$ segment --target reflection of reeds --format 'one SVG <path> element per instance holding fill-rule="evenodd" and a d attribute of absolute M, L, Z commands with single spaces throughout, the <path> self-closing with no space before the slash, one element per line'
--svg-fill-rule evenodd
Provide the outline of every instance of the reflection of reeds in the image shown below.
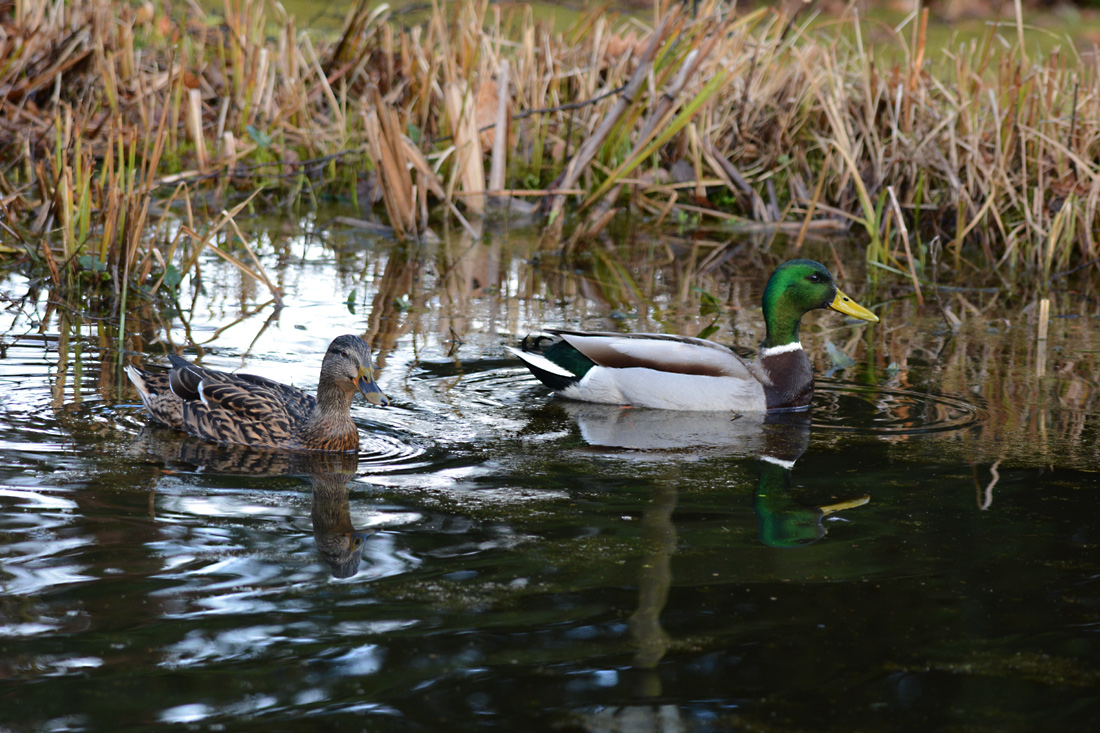
<path fill-rule="evenodd" d="M 106 0 L 78 0 L 70 3 L 8 5 L 6 37 L 24 41 L 0 44 L 0 217 L 8 231 L 62 288 L 148 288 L 186 260 L 182 249 L 153 255 L 162 229 L 148 231 L 151 205 L 172 195 L 188 200 L 199 186 L 225 194 L 230 184 L 248 194 L 260 187 L 309 202 L 320 188 L 351 193 L 367 167 L 375 170 L 387 219 L 397 237 L 418 239 L 426 230 L 431 205 L 465 223 L 505 190 L 542 196 L 553 237 L 561 230 L 568 200 L 560 188 L 582 192 L 580 238 L 597 236 L 623 208 L 685 223 L 742 221 L 798 233 L 851 225 L 868 239 L 868 257 L 922 288 L 929 279 L 932 234 L 942 240 L 941 278 L 981 271 L 1054 273 L 1100 256 L 1094 234 L 1100 222 L 1100 119 L 1093 113 L 1100 83 L 1071 47 L 1029 58 L 1022 19 L 1005 35 L 994 23 L 983 40 L 938 54 L 927 50 L 926 12 L 869 45 L 859 18 L 847 15 L 831 26 L 811 25 L 766 8 L 738 15 L 714 0 L 704 0 L 693 17 L 666 2 L 649 29 L 636 21 L 617 23 L 598 11 L 586 12 L 564 33 L 485 0 L 435 6 L 425 23 L 404 29 L 388 22 L 389 9 L 360 2 L 331 43 L 299 32 L 278 6 L 252 0 L 228 0 L 217 28 L 193 4 L 183 26 L 151 5 L 118 10 Z"/>
<path fill-rule="evenodd" d="M 1035 467 L 1068 461 L 1073 465 L 1100 468 L 1100 434 L 1095 417 L 1100 411 L 1100 363 L 1095 324 L 1100 315 L 1095 288 L 1085 279 L 1051 292 L 1045 316 L 1041 298 L 997 288 L 944 288 L 925 293 L 926 301 L 938 300 L 941 309 L 919 306 L 913 297 L 894 297 L 903 287 L 860 289 L 861 273 L 852 267 L 839 281 L 859 301 L 874 305 L 883 322 L 872 328 L 849 324 L 831 314 L 810 314 L 803 322 L 800 337 L 821 373 L 827 366 L 825 343 L 832 341 L 857 362 L 837 376 L 883 390 L 883 417 L 920 426 L 937 415 L 921 413 L 922 403 L 890 402 L 889 390 L 944 396 L 974 405 L 981 415 L 972 425 L 917 444 L 931 451 L 949 450 L 977 463 Z M 504 246 L 494 260 L 499 270 L 482 278 L 500 284 L 501 321 L 515 339 L 544 325 L 696 335 L 713 320 L 705 308 L 710 295 L 721 305 L 720 330 L 709 338 L 751 352 L 765 335 L 760 303 L 763 283 L 782 256 L 755 255 L 749 246 L 735 261 L 700 271 L 696 242 L 665 239 L 658 243 L 642 237 L 614 248 L 595 248 L 561 262 L 545 255 L 536 270 L 526 265 L 528 252 Z M 437 317 L 456 328 L 475 304 L 455 297 L 451 310 L 441 306 Z M 876 437 L 887 442 L 915 443 L 909 432 Z M 856 247 L 838 247 L 839 261 L 851 261 Z M 957 313 L 953 327 L 948 327 L 942 311 Z M 439 264 L 457 272 L 462 267 L 448 260 Z M 457 335 L 471 341 L 478 336 L 460 331 Z M 1036 338 L 1045 322 L 1045 340 Z M 1035 367 L 1044 362 L 1043 376 Z"/>
<path fill-rule="evenodd" d="M 984 418 L 971 427 L 929 445 L 941 451 L 946 441 L 977 464 L 1003 460 L 1005 465 L 1035 467 L 1067 462 L 1077 466 L 1100 467 L 1100 441 L 1093 418 L 1100 409 L 1100 361 L 1096 357 L 1092 322 L 1097 316 L 1095 296 L 1075 290 L 1060 292 L 1049 299 L 1020 299 L 1020 307 L 1007 308 L 997 292 L 944 292 L 945 303 L 963 316 L 955 329 L 939 328 L 935 317 L 906 300 L 892 305 L 873 342 L 864 343 L 871 360 L 866 376 L 885 386 L 951 395 L 967 399 L 982 408 Z M 1047 326 L 1044 340 L 1035 338 L 1045 319 Z M 1043 300 L 1049 303 L 1044 317 Z"/>

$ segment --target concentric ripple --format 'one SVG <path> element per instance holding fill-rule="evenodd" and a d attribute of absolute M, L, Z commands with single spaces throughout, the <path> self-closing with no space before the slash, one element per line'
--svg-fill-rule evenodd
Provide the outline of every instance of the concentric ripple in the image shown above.
<path fill-rule="evenodd" d="M 960 430 L 982 422 L 987 416 L 982 407 L 962 397 L 938 393 L 885 387 L 870 387 L 866 385 L 824 378 L 817 381 L 812 419 L 814 429 L 881 435 L 917 434 Z M 478 394 L 495 404 L 514 404 L 539 383 L 525 368 L 497 368 L 487 371 L 471 374 L 463 379 L 461 385 L 467 399 L 476 399 Z"/>
<path fill-rule="evenodd" d="M 820 379 L 816 385 L 812 424 L 815 429 L 878 435 L 900 435 L 944 432 L 964 429 L 982 422 L 987 416 L 982 407 L 958 396 L 893 388 L 874 387 Z"/>
<path fill-rule="evenodd" d="M 428 441 L 419 441 L 408 435 L 402 436 L 380 431 L 373 431 L 369 429 L 361 431 L 361 442 L 358 457 L 358 470 L 376 473 L 392 470 L 407 470 L 425 463 L 424 458 L 429 452 L 430 445 Z"/>

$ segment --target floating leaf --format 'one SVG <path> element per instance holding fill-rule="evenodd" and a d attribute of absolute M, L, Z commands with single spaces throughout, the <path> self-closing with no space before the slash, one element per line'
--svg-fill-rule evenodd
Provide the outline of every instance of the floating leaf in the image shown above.
<path fill-rule="evenodd" d="M 163 278 L 164 285 L 173 288 L 177 288 L 180 284 L 182 280 L 182 274 L 175 265 L 169 264 L 166 269 Z"/>
<path fill-rule="evenodd" d="M 828 341 L 826 344 L 826 350 L 833 369 L 845 368 L 853 365 L 855 361 L 832 342 Z"/>
<path fill-rule="evenodd" d="M 83 255 L 78 258 L 79 265 L 84 269 L 98 272 L 102 272 L 106 270 L 106 264 L 100 260 L 96 255 Z"/>

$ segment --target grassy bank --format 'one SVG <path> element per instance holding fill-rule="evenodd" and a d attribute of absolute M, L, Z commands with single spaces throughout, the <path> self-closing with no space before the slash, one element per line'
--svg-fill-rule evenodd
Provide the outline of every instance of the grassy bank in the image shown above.
<path fill-rule="evenodd" d="M 256 207 L 307 207 L 324 198 L 341 197 L 358 218 L 377 217 L 398 238 L 418 238 L 443 222 L 471 228 L 503 207 L 545 217 L 546 247 L 579 246 L 630 213 L 656 226 L 774 229 L 800 239 L 814 232 L 852 231 L 867 239 L 867 258 L 917 289 L 931 281 L 960 282 L 979 274 L 1010 282 L 1023 276 L 1034 282 L 1096 260 L 1100 202 L 1100 85 L 1096 55 L 1082 58 L 1070 43 L 1042 56 L 1029 47 L 1026 20 L 1009 14 L 977 41 L 931 53 L 925 46 L 925 15 L 918 11 L 897 27 L 869 26 L 853 14 L 832 20 L 782 16 L 769 9 L 733 14 L 724 3 L 702 2 L 695 17 L 670 3 L 649 23 L 589 12 L 567 29 L 536 22 L 526 8 L 469 0 L 437 8 L 426 22 L 404 28 L 384 6 L 361 5 L 331 39 L 304 32 L 274 4 L 228 0 L 224 18 L 199 17 L 191 4 L 122 6 L 102 0 L 16 2 L 0 3 L 0 225 L 4 259 L 25 258 L 63 288 L 111 293 L 117 308 L 134 291 L 149 295 L 172 285 L 208 245 L 263 282 L 265 275 L 235 230 L 234 215 L 245 198 Z"/>

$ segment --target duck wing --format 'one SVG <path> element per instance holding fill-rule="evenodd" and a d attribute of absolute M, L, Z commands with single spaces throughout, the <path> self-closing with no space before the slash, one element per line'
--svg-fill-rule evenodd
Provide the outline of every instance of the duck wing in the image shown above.
<path fill-rule="evenodd" d="M 169 358 L 173 366 L 168 375 L 170 390 L 184 400 L 201 400 L 200 385 L 235 384 L 242 390 L 258 395 L 264 394 L 272 401 L 283 404 L 288 412 L 309 415 L 315 404 L 315 399 L 298 388 L 264 377 L 245 373 L 233 374 L 199 367 L 174 354 L 170 354 Z"/>
<path fill-rule="evenodd" d="M 310 414 L 293 408 L 284 401 L 272 398 L 271 392 L 255 388 L 245 380 L 202 382 L 199 400 L 184 401 L 183 420 L 186 431 L 210 441 L 225 443 L 258 446 L 283 447 L 297 442 L 297 433 Z M 300 404 L 310 404 L 313 399 L 303 394 Z"/>
<path fill-rule="evenodd" d="M 262 377 L 230 374 L 196 366 L 179 357 L 170 354 L 173 368 L 169 375 L 171 390 L 181 399 L 183 430 L 213 442 L 259 446 L 284 446 L 295 441 L 298 429 L 309 417 L 316 403 L 314 398 L 295 388 Z"/>
<path fill-rule="evenodd" d="M 544 333 L 530 335 L 521 342 L 519 349 L 512 349 L 537 378 L 563 398 L 584 402 L 675 410 L 702 411 L 764 412 L 767 408 L 764 382 L 756 372 L 755 365 L 747 363 L 727 347 L 701 339 L 660 334 L 625 334 L 551 329 Z"/>
<path fill-rule="evenodd" d="M 520 349 L 513 349 L 537 378 L 563 398 L 585 402 L 676 410 L 709 411 L 763 412 L 767 409 L 764 384 L 752 366 L 726 347 L 701 339 L 660 334 L 625 334 L 552 329 L 542 334 L 529 336 L 522 341 Z"/>
<path fill-rule="evenodd" d="M 625 368 L 638 367 L 680 374 L 756 380 L 756 377 L 747 363 L 730 349 L 714 342 L 703 339 L 663 334 L 621 334 L 609 332 L 582 332 L 548 328 L 548 332 L 561 338 L 599 366 L 611 368 Z"/>
<path fill-rule="evenodd" d="M 171 391 L 182 400 L 200 400 L 200 387 L 204 378 L 209 379 L 212 375 L 217 373 L 192 364 L 177 355 L 169 353 L 168 358 L 172 366 L 168 374 L 168 381 Z"/>
<path fill-rule="evenodd" d="M 305 416 L 309 415 L 316 404 L 315 398 L 299 389 L 264 377 L 248 374 L 231 375 L 249 384 L 259 390 L 265 391 L 283 403 L 289 412 Z"/>

